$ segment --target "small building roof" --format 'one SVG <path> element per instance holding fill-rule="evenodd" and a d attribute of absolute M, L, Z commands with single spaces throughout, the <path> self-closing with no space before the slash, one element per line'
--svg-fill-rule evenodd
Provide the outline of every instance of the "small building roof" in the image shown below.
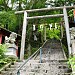
<path fill-rule="evenodd" d="M 11 36 L 9 35 L 13 32 L 9 30 L 0 26 L 0 33 L 4 36 Z M 20 40 L 21 39 L 21 35 L 19 34 L 17 34 L 17 39 Z"/>

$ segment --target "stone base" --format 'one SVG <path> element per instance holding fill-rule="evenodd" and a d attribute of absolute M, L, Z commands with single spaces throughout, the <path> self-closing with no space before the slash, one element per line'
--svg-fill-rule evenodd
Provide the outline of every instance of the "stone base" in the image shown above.
<path fill-rule="evenodd" d="M 14 44 L 9 44 L 7 50 L 8 51 L 4 54 L 6 55 L 14 57 L 17 57 L 16 50 L 17 50 L 17 46 Z"/>

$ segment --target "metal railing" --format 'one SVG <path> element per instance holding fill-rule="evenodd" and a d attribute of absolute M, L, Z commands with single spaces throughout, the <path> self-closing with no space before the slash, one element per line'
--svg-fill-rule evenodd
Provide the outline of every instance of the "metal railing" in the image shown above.
<path fill-rule="evenodd" d="M 22 65 L 18 68 L 17 75 L 20 75 L 20 71 L 25 64 L 31 59 L 38 53 L 40 52 L 40 64 L 42 61 L 42 57 L 41 59 L 42 55 L 42 48 L 45 44 L 47 41 L 48 40 L 46 40 L 41 47 L 28 58 Z"/>

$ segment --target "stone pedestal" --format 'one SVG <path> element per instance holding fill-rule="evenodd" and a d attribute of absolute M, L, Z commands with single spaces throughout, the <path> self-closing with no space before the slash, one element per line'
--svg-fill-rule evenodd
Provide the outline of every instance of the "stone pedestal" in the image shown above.
<path fill-rule="evenodd" d="M 7 50 L 8 51 L 4 54 L 10 56 L 17 57 L 16 51 L 18 50 L 17 46 L 14 44 L 8 44 L 7 47 L 8 45 Z"/>
<path fill-rule="evenodd" d="M 70 28 L 70 32 L 71 42 L 71 48 L 72 52 L 71 50 L 73 56 L 75 56 L 75 27 L 71 27 L 73 28 Z"/>
<path fill-rule="evenodd" d="M 72 53 L 74 57 L 75 55 L 75 40 L 71 40 L 72 42 Z"/>

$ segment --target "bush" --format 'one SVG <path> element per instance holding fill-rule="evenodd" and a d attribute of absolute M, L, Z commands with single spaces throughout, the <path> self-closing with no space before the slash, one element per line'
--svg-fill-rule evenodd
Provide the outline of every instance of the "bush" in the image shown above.
<path fill-rule="evenodd" d="M 7 50 L 6 49 L 6 45 L 4 45 L 0 44 L 0 68 L 5 64 L 7 63 L 5 59 L 5 55 L 4 54 Z"/>
<path fill-rule="evenodd" d="M 58 40 L 60 39 L 60 30 L 58 29 L 51 29 L 50 31 L 47 27 L 47 38 L 49 39 L 53 39 L 54 38 Z"/>
<path fill-rule="evenodd" d="M 4 58 L 5 55 L 4 54 L 7 50 L 6 49 L 6 45 L 4 45 L 0 44 L 0 59 Z"/>
<path fill-rule="evenodd" d="M 74 69 L 75 69 L 75 57 L 70 57 L 68 63 L 70 66 L 71 64 L 71 68 Z"/>
<path fill-rule="evenodd" d="M 6 45 L 2 44 L 4 45 L 0 44 L 0 68 L 4 66 L 4 65 L 8 63 L 16 60 L 15 58 L 6 56 L 5 53 L 7 50 L 7 49 Z"/>

